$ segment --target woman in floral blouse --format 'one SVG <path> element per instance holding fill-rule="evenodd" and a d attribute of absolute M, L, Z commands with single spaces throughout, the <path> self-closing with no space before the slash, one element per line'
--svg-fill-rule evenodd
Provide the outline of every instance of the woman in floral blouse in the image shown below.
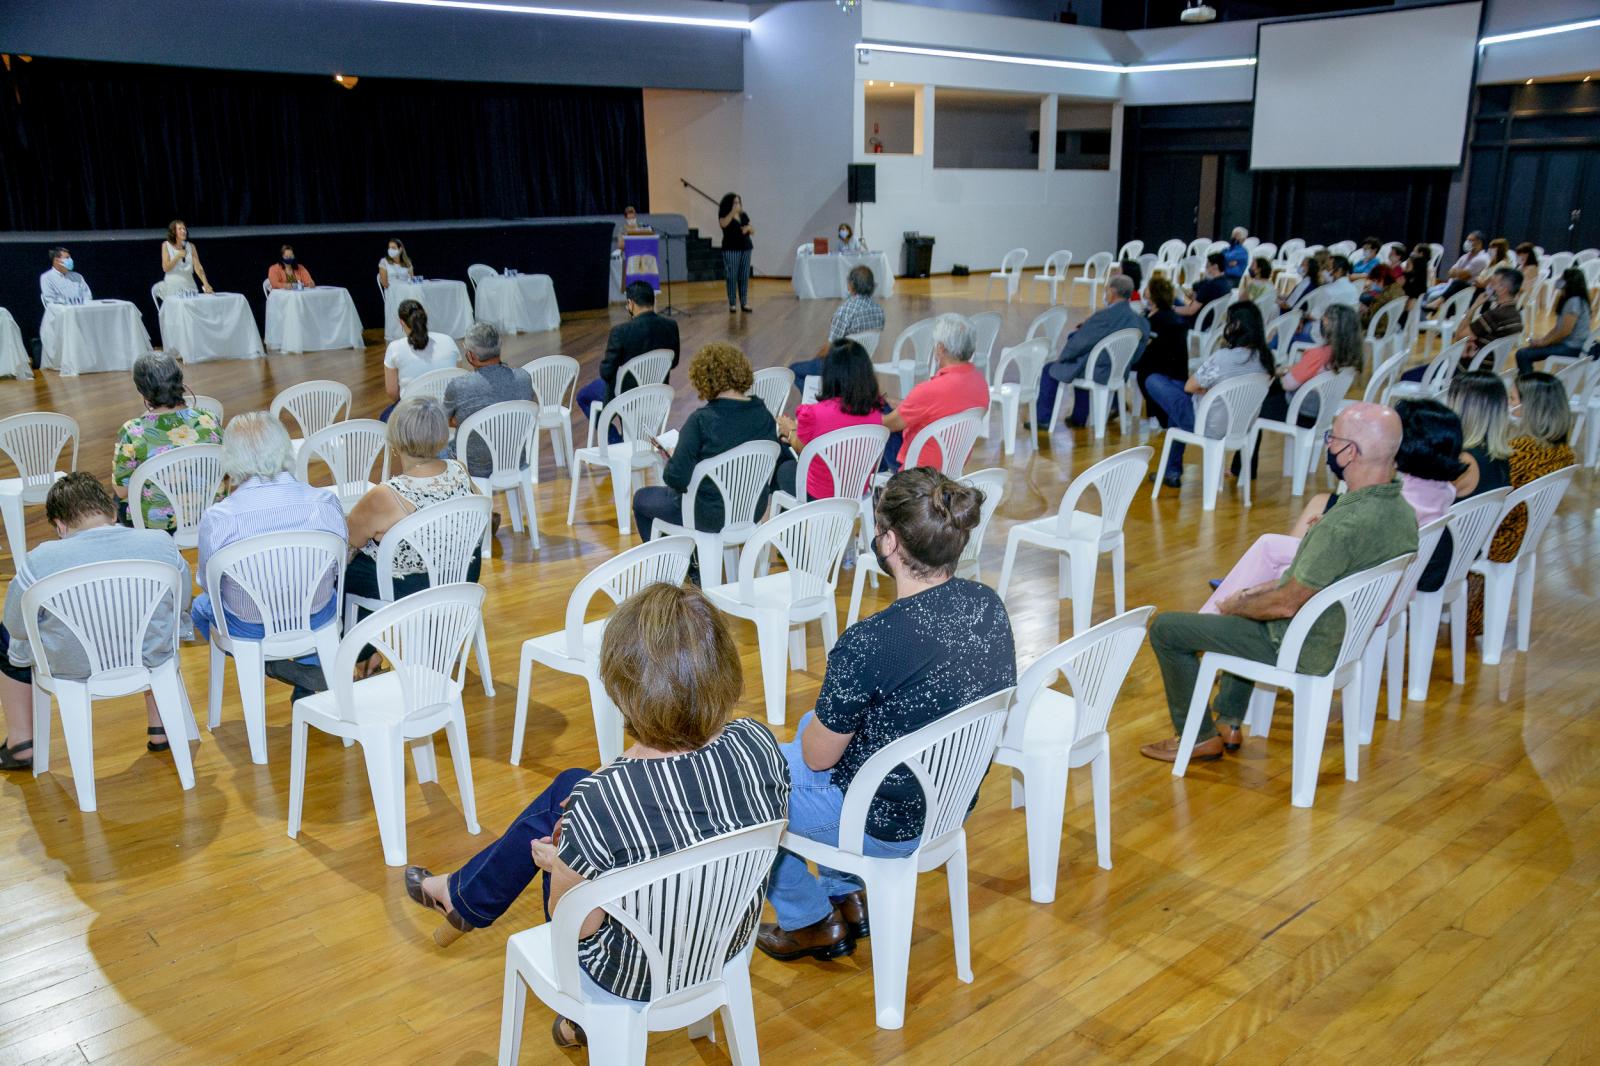
<path fill-rule="evenodd" d="M 151 353 L 137 359 L 133 369 L 133 380 L 146 405 L 146 413 L 124 423 L 119 432 L 113 458 L 113 481 L 115 492 L 126 510 L 130 482 L 136 468 L 144 462 L 172 448 L 195 444 L 221 444 L 221 427 L 213 414 L 188 407 L 182 372 L 175 360 L 163 353 Z M 173 531 L 176 525 L 173 509 L 166 497 L 152 484 L 146 483 L 142 490 L 140 502 L 145 527 Z"/>

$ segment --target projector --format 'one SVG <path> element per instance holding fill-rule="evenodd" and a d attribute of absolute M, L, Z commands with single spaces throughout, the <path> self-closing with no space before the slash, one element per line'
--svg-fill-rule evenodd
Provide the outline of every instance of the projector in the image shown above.
<path fill-rule="evenodd" d="M 1184 9 L 1180 16 L 1180 20 L 1184 23 L 1203 23 L 1215 21 L 1217 13 L 1215 8 L 1203 2 L 1196 4 L 1191 4 Z"/>

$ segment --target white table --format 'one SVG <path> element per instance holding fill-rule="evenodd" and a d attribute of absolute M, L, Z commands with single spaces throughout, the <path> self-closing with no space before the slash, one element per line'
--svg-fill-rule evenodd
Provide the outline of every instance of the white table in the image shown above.
<path fill-rule="evenodd" d="M 429 331 L 442 333 L 453 338 L 463 338 L 473 322 L 473 311 L 465 281 L 427 279 L 419 282 L 392 283 L 385 291 L 384 305 L 385 341 L 392 341 L 404 335 L 404 329 L 398 319 L 398 306 L 406 299 L 418 300 L 427 311 Z"/>
<path fill-rule="evenodd" d="M 264 356 L 261 338 L 254 321 L 253 314 L 244 297 L 236 292 L 170 297 L 162 302 L 158 316 L 163 350 L 189 364 L 220 359 L 258 359 Z"/>
<path fill-rule="evenodd" d="M 346 289 L 333 286 L 319 286 L 308 289 L 271 289 L 267 295 L 265 340 L 268 349 L 293 353 L 339 349 L 364 348 L 361 323 L 353 300 Z"/>
<path fill-rule="evenodd" d="M 12 315 L 4 308 L 0 308 L 0 377 L 10 376 L 19 379 L 28 379 L 32 377 L 30 362 L 20 330 Z"/>
<path fill-rule="evenodd" d="M 880 251 L 870 251 L 863 253 L 816 255 L 809 252 L 797 253 L 793 275 L 793 286 L 800 299 L 842 298 L 846 292 L 846 278 L 850 270 L 859 265 L 865 265 L 872 271 L 876 283 L 874 295 L 880 299 L 893 295 L 894 275 L 887 254 Z"/>
<path fill-rule="evenodd" d="M 139 310 L 127 300 L 101 299 L 78 305 L 47 304 L 41 330 L 44 368 L 58 370 L 64 377 L 89 372 L 130 371 L 136 359 L 152 350 Z"/>
<path fill-rule="evenodd" d="M 503 334 L 557 330 L 560 326 L 560 315 L 553 289 L 552 278 L 543 274 L 519 274 L 514 276 L 496 275 L 485 277 L 476 284 L 476 320 L 494 325 Z M 432 312 L 430 308 L 430 329 L 432 325 Z"/>

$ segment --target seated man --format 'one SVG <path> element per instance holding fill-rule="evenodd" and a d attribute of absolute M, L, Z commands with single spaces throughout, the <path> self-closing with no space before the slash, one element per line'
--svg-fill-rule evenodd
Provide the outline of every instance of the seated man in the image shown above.
<path fill-rule="evenodd" d="M 1236 286 L 1236 281 L 1227 275 L 1225 256 L 1221 253 L 1210 253 L 1206 258 L 1203 278 L 1192 287 L 1193 300 L 1174 309 L 1177 314 L 1186 317 L 1196 316 L 1208 303 L 1227 297 Z"/>
<path fill-rule="evenodd" d="M 1509 267 L 1503 267 L 1494 271 L 1483 292 L 1477 297 L 1468 313 L 1463 316 L 1456 329 L 1453 340 L 1468 342 L 1461 358 L 1461 366 L 1464 370 L 1481 346 L 1502 338 L 1521 335 L 1522 321 L 1516 302 L 1523 280 L 1521 272 Z M 1498 368 L 1484 367 L 1492 372 Z"/>
<path fill-rule="evenodd" d="M 853 334 L 872 331 L 882 332 L 885 322 L 885 314 L 882 307 L 871 298 L 875 288 L 875 277 L 866 265 L 858 265 L 850 270 L 847 276 L 848 295 L 832 316 L 827 340 L 816 357 L 791 364 L 791 368 L 795 375 L 795 387 L 804 393 L 806 377 L 820 375 L 827 350 L 833 343 Z"/>
<path fill-rule="evenodd" d="M 1342 305 L 1359 310 L 1360 300 L 1360 288 L 1350 279 L 1351 263 L 1345 256 L 1333 255 L 1328 260 L 1328 279 L 1320 288 L 1326 302 L 1325 306 Z"/>
<path fill-rule="evenodd" d="M 1354 258 L 1351 265 L 1351 275 L 1358 277 L 1366 277 L 1381 263 L 1379 254 L 1383 244 L 1377 237 L 1369 236 L 1363 240 L 1362 244 L 1354 254 Z"/>
<path fill-rule="evenodd" d="M 501 361 L 501 343 L 497 329 L 492 324 L 480 322 L 470 328 L 463 340 L 462 347 L 468 364 L 475 373 L 452 379 L 446 386 L 442 406 L 451 426 L 457 428 L 473 415 L 494 404 L 507 401 L 534 401 L 532 378 L 525 369 L 505 366 Z M 472 477 L 488 477 L 492 472 L 493 464 L 489 448 L 480 437 L 474 436 L 467 446 L 466 465 Z M 448 454 L 459 458 L 460 440 L 453 440 Z"/>
<path fill-rule="evenodd" d="M 1327 463 L 1333 474 L 1346 482 L 1348 490 L 1304 536 L 1284 577 L 1244 590 L 1216 605 L 1219 613 L 1162 612 L 1150 627 L 1150 640 L 1162 674 L 1174 736 L 1141 747 L 1144 756 L 1166 762 L 1175 761 L 1199 672 L 1198 654 L 1211 650 L 1263 662 L 1274 662 L 1289 621 L 1316 592 L 1341 579 L 1418 549 L 1417 513 L 1401 494 L 1401 484 L 1395 477 L 1395 460 L 1403 434 L 1400 419 L 1391 407 L 1359 402 L 1340 412 L 1327 439 Z M 1253 687 L 1249 681 L 1223 673 L 1215 699 L 1202 720 L 1192 758 L 1210 761 L 1239 746 L 1239 731 Z M 1298 667 L 1310 673 L 1329 670 L 1342 640 L 1342 614 L 1321 617 L 1306 638 Z"/>
<path fill-rule="evenodd" d="M 76 272 L 70 252 L 65 247 L 54 247 L 49 252 L 51 267 L 40 276 L 40 291 L 43 302 L 47 305 L 78 305 L 87 303 L 93 298 L 90 289 L 82 275 Z"/>
<path fill-rule="evenodd" d="M 668 349 L 673 353 L 670 367 L 675 368 L 678 363 L 680 344 L 678 323 L 655 313 L 655 291 L 647 282 L 635 281 L 626 287 L 626 310 L 631 319 L 611 329 L 597 379 L 588 383 L 577 392 L 576 401 L 580 414 L 588 418 L 590 406 L 595 403 L 606 404 L 617 394 L 616 380 L 619 369 L 630 360 L 651 350 Z M 620 440 L 620 435 L 613 434 L 612 441 Z"/>
<path fill-rule="evenodd" d="M 34 546 L 19 566 L 5 597 L 4 628 L 10 635 L 8 676 L 21 681 L 25 669 L 28 682 L 37 657 L 28 640 L 22 604 L 25 591 L 39 580 L 74 567 L 106 561 L 154 561 L 168 564 L 180 571 L 183 596 L 186 601 L 191 580 L 189 568 L 170 535 L 160 530 L 135 529 L 117 524 L 118 502 L 91 473 L 69 472 L 49 488 L 45 503 L 46 519 L 60 538 Z M 39 632 L 53 677 L 80 681 L 89 677 L 92 668 L 80 640 L 52 615 L 46 614 L 39 620 Z M 163 664 L 173 655 L 176 621 L 187 605 L 163 601 L 150 618 L 143 640 L 143 662 L 148 668 Z M 152 694 L 144 693 L 148 720 L 147 750 L 164 753 L 171 748 Z M 31 751 L 31 735 L 21 738 L 14 722 L 7 747 L 12 757 Z"/>
<path fill-rule="evenodd" d="M 1228 247 L 1222 254 L 1225 261 L 1224 275 L 1236 285 L 1242 280 L 1248 267 L 1251 256 L 1250 251 L 1243 243 L 1249 236 L 1247 229 L 1241 226 L 1232 231 Z"/>
<path fill-rule="evenodd" d="M 269 286 L 273 289 L 291 289 L 298 282 L 302 288 L 314 288 L 315 284 L 309 272 L 296 258 L 293 246 L 285 243 L 280 250 L 280 260 L 269 267 L 268 276 Z"/>
<path fill-rule="evenodd" d="M 931 378 L 913 387 L 894 410 L 884 416 L 882 424 L 892 431 L 885 448 L 885 466 L 896 471 L 906 464 L 911 441 L 922 428 L 939 419 L 975 408 L 986 413 L 989 405 L 989 387 L 982 373 L 971 362 L 975 349 L 975 333 L 967 319 L 960 315 L 951 313 L 939 316 L 933 331 L 933 357 L 937 368 Z M 938 444 L 931 444 L 921 456 L 909 457 L 918 465 L 936 465 L 941 462 Z"/>
<path fill-rule="evenodd" d="M 1149 320 L 1129 302 L 1137 291 L 1137 284 L 1125 274 L 1112 277 L 1106 284 L 1103 308 L 1094 313 L 1069 335 L 1057 360 L 1046 366 L 1046 373 L 1041 379 L 1037 404 L 1037 424 L 1041 432 L 1047 432 L 1054 409 L 1058 383 L 1067 383 L 1081 376 L 1087 365 L 1090 353 L 1096 344 L 1118 330 L 1130 328 L 1139 330 L 1142 340 L 1129 366 L 1137 363 L 1150 334 Z M 1088 394 L 1077 391 L 1069 423 L 1078 428 L 1086 423 L 1089 413 Z M 1095 377 L 1102 383 L 1109 379 L 1109 365 L 1102 360 Z"/>
<path fill-rule="evenodd" d="M 1429 311 L 1435 310 L 1439 305 L 1460 290 L 1470 285 L 1489 264 L 1489 254 L 1483 234 L 1479 231 L 1471 231 L 1463 243 L 1463 253 L 1448 270 L 1446 277 L 1427 291 L 1424 297 L 1424 308 Z"/>

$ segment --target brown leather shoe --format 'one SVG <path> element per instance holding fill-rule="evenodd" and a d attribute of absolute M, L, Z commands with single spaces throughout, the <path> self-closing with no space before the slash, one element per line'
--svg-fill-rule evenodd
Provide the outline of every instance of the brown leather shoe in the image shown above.
<path fill-rule="evenodd" d="M 869 938 L 870 932 L 866 899 L 864 890 L 858 890 L 843 896 L 830 897 L 836 908 L 847 931 L 848 936 L 854 941 Z"/>
<path fill-rule="evenodd" d="M 785 931 L 776 923 L 761 923 L 757 936 L 757 945 L 767 956 L 780 961 L 789 961 L 809 957 L 824 961 L 851 954 L 854 950 L 854 943 L 850 939 L 836 908 L 827 918 L 797 930 Z"/>
<path fill-rule="evenodd" d="M 1172 763 L 1176 761 L 1181 741 L 1180 737 L 1172 737 L 1162 741 L 1141 746 L 1140 752 L 1144 756 L 1154 760 Z M 1219 759 L 1224 755 L 1224 743 L 1220 736 L 1214 736 L 1204 741 L 1196 744 L 1192 750 L 1191 761 L 1209 761 Z"/>
<path fill-rule="evenodd" d="M 1218 722 L 1217 727 L 1217 732 L 1223 743 L 1224 749 L 1229 752 L 1236 752 L 1240 749 L 1242 742 L 1242 730 L 1237 726 L 1232 726 Z"/>

